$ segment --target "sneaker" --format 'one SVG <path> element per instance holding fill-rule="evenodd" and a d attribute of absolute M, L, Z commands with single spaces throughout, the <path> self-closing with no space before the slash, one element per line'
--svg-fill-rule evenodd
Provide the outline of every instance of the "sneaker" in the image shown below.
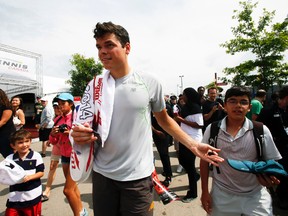
<path fill-rule="evenodd" d="M 85 209 L 87 208 L 83 208 L 81 212 L 80 211 L 80 216 L 88 216 L 89 215 L 87 210 Z"/>
<path fill-rule="evenodd" d="M 45 153 L 41 153 L 42 158 L 46 157 L 46 154 Z"/>
<path fill-rule="evenodd" d="M 168 188 L 172 180 L 171 177 L 166 177 L 164 181 L 161 181 L 161 182 L 164 186 Z"/>
<path fill-rule="evenodd" d="M 193 200 L 197 198 L 198 197 L 192 197 L 185 195 L 187 196 L 183 197 L 181 201 L 184 203 L 189 203 Z"/>
<path fill-rule="evenodd" d="M 183 167 L 179 164 L 176 171 L 177 173 L 181 173 L 183 171 Z"/>
<path fill-rule="evenodd" d="M 45 195 L 44 196 L 42 193 L 41 198 L 42 203 L 48 201 L 49 199 L 49 197 Z"/>

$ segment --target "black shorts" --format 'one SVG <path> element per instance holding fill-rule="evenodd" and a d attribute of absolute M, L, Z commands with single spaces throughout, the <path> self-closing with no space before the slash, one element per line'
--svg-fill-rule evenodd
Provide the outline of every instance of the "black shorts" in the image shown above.
<path fill-rule="evenodd" d="M 153 198 L 153 186 L 152 177 L 150 176 L 139 180 L 122 182 L 113 180 L 93 171 L 93 203 L 94 215 L 103 215 L 116 216 L 120 215 L 131 216 L 153 216 L 154 205 Z"/>
<path fill-rule="evenodd" d="M 70 164 L 70 157 L 61 156 L 61 163 L 64 164 Z"/>
<path fill-rule="evenodd" d="M 34 123 L 36 124 L 40 124 L 41 120 L 41 115 L 36 115 L 34 119 Z"/>
<path fill-rule="evenodd" d="M 40 129 L 39 132 L 39 140 L 41 141 L 45 141 L 49 140 L 49 136 L 51 131 L 52 131 L 52 128 L 43 128 L 45 129 Z"/>

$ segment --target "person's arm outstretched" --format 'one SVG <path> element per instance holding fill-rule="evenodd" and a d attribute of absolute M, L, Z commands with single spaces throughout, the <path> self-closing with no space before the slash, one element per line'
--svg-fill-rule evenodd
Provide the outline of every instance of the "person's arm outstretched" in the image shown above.
<path fill-rule="evenodd" d="M 178 140 L 183 144 L 197 156 L 206 161 L 213 164 L 213 165 L 218 166 L 218 162 L 222 162 L 225 160 L 224 159 L 218 156 L 217 152 L 221 151 L 207 144 L 202 143 L 198 142 L 192 138 L 182 130 L 178 124 L 168 115 L 165 109 L 160 112 L 155 112 L 153 113 L 159 125 L 167 132 L 172 136 Z M 214 152 L 214 154 L 209 155 L 207 154 L 212 151 Z"/>

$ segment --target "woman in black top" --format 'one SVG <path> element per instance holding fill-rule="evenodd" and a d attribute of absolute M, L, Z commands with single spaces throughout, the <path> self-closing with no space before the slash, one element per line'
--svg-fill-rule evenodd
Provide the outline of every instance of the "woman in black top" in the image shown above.
<path fill-rule="evenodd" d="M 192 88 L 186 88 L 183 92 L 183 100 L 185 101 L 185 105 L 181 109 L 181 113 L 175 118 L 177 122 L 180 122 L 181 128 L 194 139 L 198 141 L 202 141 L 202 132 L 201 127 L 202 129 L 204 123 L 203 118 L 201 107 L 200 96 L 196 90 Z M 179 143 L 179 162 L 184 168 L 188 175 L 189 189 L 187 192 L 186 196 L 183 197 L 182 202 L 186 203 L 190 202 L 197 197 L 197 181 L 199 180 L 200 176 L 196 171 L 195 165 L 195 161 L 196 157 L 188 148 L 181 143 Z"/>
<path fill-rule="evenodd" d="M 14 132 L 15 128 L 13 122 L 12 110 L 10 104 L 9 100 L 5 92 L 1 89 L 0 90 L 0 153 L 1 153 L 3 157 L 7 157 L 9 154 L 13 153 L 13 150 L 10 145 L 10 134 Z"/>

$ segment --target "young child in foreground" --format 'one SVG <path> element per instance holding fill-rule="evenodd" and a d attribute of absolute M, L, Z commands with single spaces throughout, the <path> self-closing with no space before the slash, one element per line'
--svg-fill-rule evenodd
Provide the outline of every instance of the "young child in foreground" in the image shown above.
<path fill-rule="evenodd" d="M 15 150 L 15 154 L 10 154 L 7 158 L 14 161 L 25 170 L 26 175 L 25 176 L 22 183 L 16 184 L 10 186 L 9 191 L 8 199 L 6 205 L 7 208 L 5 214 L 7 216 L 13 215 L 37 216 L 41 216 L 41 207 L 42 205 L 41 200 L 42 190 L 42 186 L 40 178 L 44 175 L 44 165 L 43 160 L 40 154 L 30 149 L 31 143 L 31 133 L 23 129 L 22 129 L 13 133 L 10 138 L 11 147 Z"/>

